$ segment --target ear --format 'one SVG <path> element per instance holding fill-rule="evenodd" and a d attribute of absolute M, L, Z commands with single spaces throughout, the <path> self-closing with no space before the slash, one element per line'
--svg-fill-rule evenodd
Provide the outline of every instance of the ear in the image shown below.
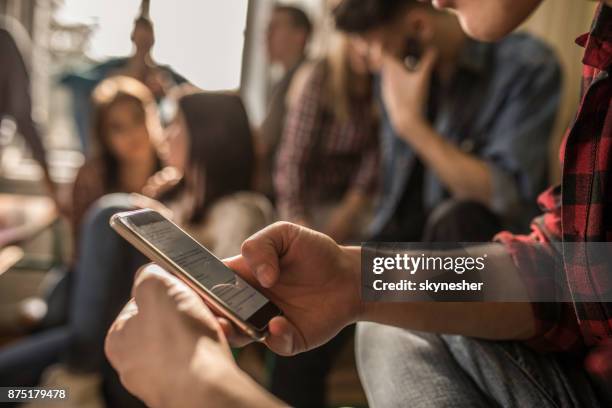
<path fill-rule="evenodd" d="M 406 14 L 404 23 L 409 33 L 414 36 L 423 44 L 430 44 L 433 38 L 435 29 L 434 18 L 433 13 L 428 9 L 420 7 L 415 7 Z"/>

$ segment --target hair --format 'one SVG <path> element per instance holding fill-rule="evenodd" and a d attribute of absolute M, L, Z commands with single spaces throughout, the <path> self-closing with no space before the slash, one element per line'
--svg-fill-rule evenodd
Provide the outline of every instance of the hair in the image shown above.
<path fill-rule="evenodd" d="M 209 207 L 222 197 L 233 193 L 252 189 L 255 156 L 252 135 L 246 111 L 240 97 L 235 94 L 215 92 L 193 92 L 180 97 L 178 106 L 184 117 L 189 137 L 189 149 L 183 181 L 167 195 L 166 199 L 185 193 L 189 194 L 192 201 L 190 208 L 191 214 L 186 215 L 185 222 L 198 223 L 203 219 Z"/>
<path fill-rule="evenodd" d="M 279 4 L 276 4 L 273 9 L 274 12 L 278 12 L 287 13 L 290 17 L 292 21 L 293 27 L 301 29 L 306 32 L 307 38 L 312 33 L 313 27 L 311 22 L 306 13 L 302 9 L 295 6 Z"/>
<path fill-rule="evenodd" d="M 341 121 L 350 120 L 352 98 L 370 97 L 370 95 L 357 95 L 353 89 L 352 83 L 355 75 L 350 66 L 348 37 L 344 34 L 340 32 L 335 32 L 330 39 L 331 47 L 322 61 L 322 69 L 326 70 L 324 88 L 324 102 L 326 109 L 333 113 L 335 117 Z"/>
<path fill-rule="evenodd" d="M 154 29 L 153 23 L 151 19 L 143 15 L 137 17 L 134 21 L 134 27 L 140 25 L 153 33 Z"/>
<path fill-rule="evenodd" d="M 92 94 L 92 99 L 94 111 L 94 116 L 92 132 L 93 157 L 102 161 L 106 171 L 107 180 L 103 180 L 107 188 L 117 187 L 118 181 L 118 170 L 119 162 L 112 152 L 108 144 L 107 129 L 107 117 L 112 107 L 121 102 L 129 102 L 134 104 L 141 113 L 145 122 L 151 117 L 156 117 L 157 111 L 155 100 L 149 89 L 141 82 L 133 78 L 125 76 L 116 76 L 104 80 L 95 88 Z"/>
<path fill-rule="evenodd" d="M 342 31 L 354 33 L 361 33 L 379 27 L 388 23 L 404 11 L 408 7 L 420 5 L 426 7 L 432 7 L 414 0 L 341 0 L 337 6 L 333 9 L 333 14 L 337 28 Z"/>

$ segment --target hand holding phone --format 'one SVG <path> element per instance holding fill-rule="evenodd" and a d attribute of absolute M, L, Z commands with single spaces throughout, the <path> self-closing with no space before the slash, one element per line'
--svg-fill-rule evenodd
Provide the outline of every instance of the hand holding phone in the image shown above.
<path fill-rule="evenodd" d="M 269 322 L 274 316 L 281 314 L 281 310 L 267 298 L 230 269 L 221 261 L 179 227 L 159 213 L 150 209 L 145 209 L 115 214 L 110 221 L 112 228 L 150 259 L 181 279 L 200 295 L 215 313 L 228 319 L 252 338 L 259 341 L 266 338 Z"/>

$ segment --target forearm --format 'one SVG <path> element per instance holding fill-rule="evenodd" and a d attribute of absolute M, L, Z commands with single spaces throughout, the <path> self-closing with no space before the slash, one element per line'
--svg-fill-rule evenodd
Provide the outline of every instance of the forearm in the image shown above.
<path fill-rule="evenodd" d="M 474 200 L 490 206 L 492 198 L 492 177 L 491 172 L 486 162 L 470 154 L 464 152 L 454 145 L 446 140 L 424 121 L 411 121 L 410 125 L 405 127 L 401 132 L 414 150 L 428 168 L 432 169 L 442 182 L 454 196 L 464 199 Z"/>
<path fill-rule="evenodd" d="M 370 321 L 420 331 L 455 334 L 498 340 L 527 339 L 535 333 L 535 323 L 530 303 L 524 302 L 364 302 L 359 293 L 355 295 L 359 306 L 354 309 L 358 311 L 354 321 Z M 501 291 L 501 287 L 516 292 L 524 290 L 524 286 L 510 257 L 501 245 L 491 244 L 487 249 L 487 272 L 490 277 L 487 282 L 490 291 Z M 359 247 L 346 247 L 345 251 L 354 271 L 354 280 L 361 282 L 361 255 Z M 440 251 L 441 256 L 448 255 L 448 252 Z"/>

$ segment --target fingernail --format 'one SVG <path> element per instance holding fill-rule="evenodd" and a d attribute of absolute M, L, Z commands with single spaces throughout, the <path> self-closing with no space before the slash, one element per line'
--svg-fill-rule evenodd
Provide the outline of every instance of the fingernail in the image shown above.
<path fill-rule="evenodd" d="M 267 288 L 271 286 L 272 286 L 272 276 L 270 268 L 267 264 L 262 264 L 256 268 L 255 274 L 259 282 L 262 286 Z"/>

